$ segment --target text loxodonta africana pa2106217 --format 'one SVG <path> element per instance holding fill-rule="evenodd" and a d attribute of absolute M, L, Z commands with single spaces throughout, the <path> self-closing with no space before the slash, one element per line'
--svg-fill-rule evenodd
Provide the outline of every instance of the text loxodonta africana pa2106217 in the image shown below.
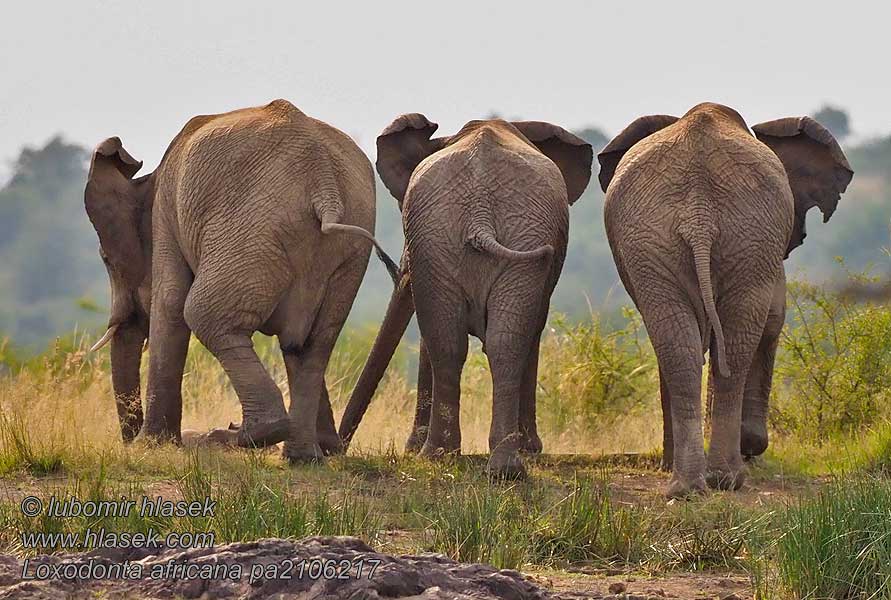
<path fill-rule="evenodd" d="M 496 476 L 521 477 L 525 474 L 518 450 L 541 451 L 535 423 L 535 393 L 540 335 L 545 323 L 550 297 L 562 268 L 567 245 L 569 205 L 577 200 L 589 182 L 593 152 L 590 145 L 562 128 L 543 122 L 470 121 L 455 136 L 430 139 L 437 126 L 418 113 L 398 117 L 378 138 L 377 170 L 402 209 L 406 242 L 402 278 L 390 302 L 383 324 L 340 424 L 341 438 L 348 444 L 415 309 L 422 339 L 419 372 L 419 401 L 408 449 L 430 456 L 461 451 L 461 434 L 458 420 L 461 373 L 468 349 L 468 333 L 481 339 L 488 358 L 494 385 L 493 415 L 489 439 L 489 473 Z"/>
<path fill-rule="evenodd" d="M 679 497 L 706 487 L 737 489 L 744 481 L 743 455 L 758 455 L 767 448 L 766 417 L 775 353 L 785 311 L 784 257 L 805 238 L 805 212 L 816 205 L 828 221 L 853 174 L 841 149 L 828 131 L 808 117 L 785 118 L 753 126 L 754 138 L 740 115 L 729 107 L 708 103 L 695 106 L 684 117 L 648 116 L 634 121 L 599 153 L 601 185 L 606 192 L 605 219 L 607 235 L 622 282 L 641 313 L 658 360 L 664 422 L 664 449 L 667 464 L 674 468 L 667 494 Z M 712 419 L 708 460 L 704 452 L 700 392 L 704 350 L 711 355 Z"/>
<path fill-rule="evenodd" d="M 223 365 L 242 405 L 242 425 L 210 432 L 204 439 L 243 446 L 263 446 L 285 441 L 285 456 L 296 461 L 320 456 L 319 440 L 332 452 L 340 448 L 323 378 L 331 351 L 350 309 L 367 265 L 375 222 L 374 174 L 369 160 L 346 134 L 306 115 L 282 99 L 264 106 L 192 118 L 170 145 L 155 172 L 133 179 L 142 164 L 126 152 L 118 138 L 108 138 L 95 149 L 85 192 L 85 208 L 98 234 L 113 293 L 109 330 L 97 346 L 111 340 L 113 387 L 125 442 L 141 431 L 141 437 L 179 442 L 181 434 L 181 381 L 191 331 Z M 279 337 L 290 386 L 290 419 L 280 392 L 253 350 L 251 335 L 256 330 Z M 147 335 L 150 352 L 144 425 L 140 399 L 140 353 Z M 394 278 L 396 266 L 386 258 Z"/>

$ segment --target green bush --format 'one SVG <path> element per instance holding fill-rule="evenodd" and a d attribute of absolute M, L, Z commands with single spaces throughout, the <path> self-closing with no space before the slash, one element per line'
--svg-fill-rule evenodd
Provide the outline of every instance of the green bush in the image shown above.
<path fill-rule="evenodd" d="M 615 418 L 654 404 L 654 399 L 658 398 L 658 370 L 654 354 L 638 312 L 626 307 L 623 311 L 624 322 L 612 330 L 607 329 L 596 314 L 592 314 L 590 322 L 570 323 L 563 315 L 555 315 L 551 321 L 551 327 L 542 344 L 538 377 L 539 381 L 538 410 L 541 419 L 559 430 L 580 419 L 589 421 L 585 425 L 597 427 L 602 425 L 604 417 Z"/>
<path fill-rule="evenodd" d="M 777 357 L 771 405 L 770 423 L 778 433 L 793 434 L 820 443 L 838 434 L 851 434 L 876 423 L 887 414 L 891 387 L 891 310 L 886 306 L 855 303 L 827 291 L 823 288 L 802 282 L 791 282 L 788 287 L 789 323 L 784 331 Z"/>

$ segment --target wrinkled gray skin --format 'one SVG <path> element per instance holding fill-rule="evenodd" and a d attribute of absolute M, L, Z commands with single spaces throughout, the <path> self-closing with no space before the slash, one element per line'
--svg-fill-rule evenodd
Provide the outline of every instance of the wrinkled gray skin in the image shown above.
<path fill-rule="evenodd" d="M 142 163 L 128 154 L 117 137 L 102 142 L 94 152 L 85 193 L 85 207 L 98 234 L 112 289 L 112 308 L 106 340 L 110 339 L 114 390 L 125 443 L 137 435 L 154 440 L 180 442 L 182 405 L 181 385 L 190 332 L 194 334 L 222 364 L 243 406 L 242 425 L 209 432 L 205 440 L 243 446 L 263 446 L 285 441 L 285 455 L 294 461 L 321 457 L 320 440 L 329 452 L 340 449 L 324 380 L 325 368 L 366 269 L 376 216 L 372 166 L 357 146 L 343 133 L 304 114 L 283 99 L 266 106 L 192 118 L 169 146 L 156 172 L 133 180 Z M 250 336 L 256 331 L 278 336 L 287 372 L 291 398 L 289 418 L 280 392 L 254 351 Z M 140 400 L 140 355 L 147 335 L 150 351 L 144 424 Z"/>
<path fill-rule="evenodd" d="M 422 339 L 419 373 L 419 403 L 408 448 L 430 457 L 461 452 L 459 420 L 460 379 L 468 348 L 468 333 L 482 340 L 493 378 L 493 415 L 489 438 L 489 473 L 498 477 L 522 477 L 526 474 L 518 450 L 542 450 L 535 423 L 535 396 L 539 343 L 551 295 L 563 265 L 568 235 L 568 206 L 580 197 L 590 178 L 592 151 L 590 145 L 560 127 L 540 122 L 470 121 L 456 136 L 429 139 L 437 127 L 422 115 L 410 114 L 399 117 L 378 137 L 378 172 L 402 209 L 406 248 L 402 259 L 403 277 L 392 298 L 383 324 L 340 424 L 340 435 L 348 445 L 415 309 Z"/>
<path fill-rule="evenodd" d="M 661 115 L 640 118 L 630 125 L 599 153 L 601 185 L 606 193 L 605 212 L 606 231 L 621 280 L 642 315 L 658 359 L 663 412 L 665 463 L 674 472 L 666 494 L 675 498 L 710 487 L 736 490 L 744 481 L 743 456 L 761 455 L 767 447 L 766 417 L 776 346 L 785 316 L 784 257 L 804 240 L 805 213 L 816 205 L 828 221 L 853 174 L 839 146 L 828 131 L 808 117 L 780 119 L 754 126 L 755 139 L 737 112 L 720 104 L 699 104 L 680 119 Z M 703 354 L 710 347 L 711 437 L 707 459 L 704 453 L 700 394 Z"/>

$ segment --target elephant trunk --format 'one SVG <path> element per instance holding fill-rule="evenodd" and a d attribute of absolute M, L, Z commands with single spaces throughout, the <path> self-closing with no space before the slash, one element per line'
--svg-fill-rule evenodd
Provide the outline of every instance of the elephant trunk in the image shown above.
<path fill-rule="evenodd" d="M 393 293 L 382 325 L 377 335 L 371 351 L 349 400 L 340 424 L 338 433 L 342 440 L 345 452 L 368 407 L 380 381 L 414 313 L 414 307 L 409 276 L 405 273 Z"/>
<path fill-rule="evenodd" d="M 127 443 L 133 440 L 140 431 L 143 420 L 140 385 L 140 362 L 146 335 L 136 322 L 131 321 L 118 326 L 111 340 L 111 354 L 112 382 L 123 442 Z"/>

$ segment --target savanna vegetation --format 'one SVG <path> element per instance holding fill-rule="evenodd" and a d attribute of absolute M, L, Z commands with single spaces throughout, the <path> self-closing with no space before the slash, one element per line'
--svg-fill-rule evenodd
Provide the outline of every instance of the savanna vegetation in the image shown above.
<path fill-rule="evenodd" d="M 620 327 L 606 327 L 595 313 L 580 324 L 554 314 L 548 326 L 542 354 L 539 419 L 547 454 L 531 460 L 530 481 L 491 485 L 484 472 L 491 389 L 484 355 L 474 347 L 464 373 L 461 416 L 466 456 L 435 464 L 400 452 L 409 428 L 414 400 L 411 368 L 418 348 L 404 342 L 347 456 L 329 459 L 324 466 L 289 467 L 277 453 L 121 446 L 110 386 L 107 355 L 87 353 L 85 335 L 61 339 L 50 351 L 23 361 L 6 357 L 7 374 L 0 383 L 0 551 L 25 554 L 66 549 L 22 547 L 21 531 L 72 532 L 104 526 L 109 530 L 213 531 L 216 543 L 270 536 L 355 534 L 390 552 L 437 551 L 461 560 L 487 562 L 594 589 L 606 579 L 661 581 L 677 573 L 745 577 L 760 598 L 891 598 L 891 406 L 887 396 L 891 387 L 891 307 L 855 304 L 811 284 L 794 283 L 789 292 L 790 320 L 779 351 L 770 419 L 772 440 L 767 455 L 750 465 L 752 478 L 746 490 L 667 504 L 659 494 L 668 477 L 658 471 L 661 437 L 657 375 L 653 354 L 635 312 L 626 310 Z M 26 518 L 17 507 L 29 493 L 100 500 L 149 494 L 188 499 L 212 496 L 221 508 L 210 518 Z M 193 343 L 184 384 L 184 427 L 206 429 L 238 419 L 240 407 L 220 367 L 200 345 Z M 342 410 L 371 342 L 373 329 L 353 329 L 341 339 L 327 376 L 335 410 Z M 284 368 L 273 340 L 257 335 L 256 342 L 282 389 L 286 389 Z"/>
<path fill-rule="evenodd" d="M 275 450 L 258 452 L 122 446 L 112 397 L 108 354 L 86 352 L 105 316 L 107 282 L 82 202 L 87 154 L 83 147 L 54 138 L 44 148 L 23 150 L 0 194 L 0 551 L 22 555 L 69 550 L 63 543 L 40 547 L 23 546 L 22 531 L 81 532 L 89 527 L 120 531 L 212 531 L 217 543 L 271 536 L 358 535 L 388 553 L 438 551 L 457 559 L 520 569 L 556 586 L 604 590 L 609 581 L 669 589 L 672 576 L 694 572 L 719 582 L 733 577 L 760 599 L 891 598 L 891 306 L 858 303 L 834 293 L 838 279 L 872 279 L 851 272 L 887 278 L 888 225 L 891 214 L 891 136 L 845 147 L 857 176 L 829 225 L 811 224 L 806 245 L 789 260 L 788 316 L 778 355 L 769 417 L 771 445 L 766 455 L 751 464 L 746 490 L 666 503 L 660 494 L 669 476 L 659 471 L 661 422 L 656 361 L 637 313 L 626 306 L 602 227 L 602 195 L 594 184 L 572 210 L 570 249 L 543 342 L 539 375 L 539 426 L 547 454 L 529 460 L 531 478 L 525 482 L 491 484 L 484 475 L 492 388 L 485 356 L 474 344 L 463 374 L 461 417 L 465 456 L 435 463 L 401 453 L 412 420 L 417 347 L 410 339 L 403 342 L 346 457 L 330 458 L 325 465 L 290 467 Z M 27 518 L 18 504 L 28 494 L 99 500 L 148 495 L 187 499 L 213 496 L 220 508 L 210 518 Z M 390 290 L 389 278 L 373 260 L 356 307 L 329 366 L 327 379 L 335 412 L 342 410 L 368 351 Z M 240 406 L 219 364 L 193 339 L 184 380 L 184 427 L 205 430 L 239 420 Z M 394 254 L 402 244 L 396 205 L 381 186 L 378 201 L 378 236 Z M 286 394 L 286 375 L 275 340 L 256 335 L 258 352 Z M 829 110 L 823 117 L 841 139 L 848 120 Z M 607 140 L 603 132 L 593 128 L 578 132 L 598 148 Z"/>

